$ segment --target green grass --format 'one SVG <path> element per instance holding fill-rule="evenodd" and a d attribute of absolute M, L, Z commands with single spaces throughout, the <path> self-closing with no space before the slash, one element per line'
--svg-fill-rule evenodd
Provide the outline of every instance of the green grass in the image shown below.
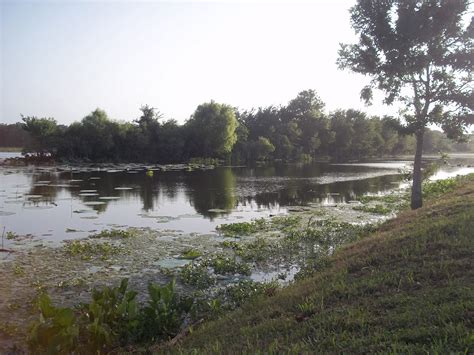
<path fill-rule="evenodd" d="M 402 212 L 398 217 L 382 225 L 378 230 L 355 242 L 341 247 L 323 263 L 318 263 L 314 273 L 279 291 L 258 297 L 235 311 L 226 313 L 216 320 L 205 323 L 195 329 L 177 346 L 161 349 L 168 352 L 197 353 L 432 353 L 474 353 L 474 237 L 474 175 L 452 185 L 439 187 L 448 193 L 440 196 L 437 190 L 420 210 Z"/>

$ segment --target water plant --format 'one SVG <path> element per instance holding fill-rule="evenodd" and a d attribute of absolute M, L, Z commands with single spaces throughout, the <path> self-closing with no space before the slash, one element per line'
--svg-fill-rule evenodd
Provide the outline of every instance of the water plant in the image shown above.
<path fill-rule="evenodd" d="M 227 224 L 222 224 L 215 229 L 220 232 L 225 236 L 230 237 L 234 237 L 238 236 L 249 235 L 256 232 L 265 230 L 268 226 L 268 221 L 263 218 L 262 218 L 251 221 L 253 222 L 243 222 Z"/>
<path fill-rule="evenodd" d="M 115 238 L 120 239 L 124 238 L 122 239 L 130 238 L 136 236 L 136 233 L 130 230 L 109 229 L 111 230 L 104 230 L 98 233 L 90 235 L 90 238 L 97 238 L 95 239 L 104 238 L 113 239 Z"/>
<path fill-rule="evenodd" d="M 123 248 L 119 247 L 107 242 L 97 243 L 99 242 L 93 242 L 86 240 L 74 240 L 70 241 L 67 241 L 64 246 L 65 253 L 71 256 L 79 256 L 83 259 L 87 260 L 93 257 L 98 257 L 107 258 L 111 256 L 119 253 L 123 251 Z"/>
<path fill-rule="evenodd" d="M 434 181 L 425 181 L 422 186 L 423 194 L 425 197 L 437 196 L 452 190 L 454 189 L 459 179 L 459 178 L 454 177 L 446 179 Z"/>
<path fill-rule="evenodd" d="M 149 300 L 147 304 L 138 304 L 136 292 L 128 290 L 128 279 L 123 279 L 119 286 L 92 290 L 92 302 L 82 304 L 75 308 L 61 308 L 53 306 L 50 297 L 45 293 L 40 294 L 36 305 L 39 313 L 38 319 L 33 322 L 28 335 L 28 345 L 31 353 L 62 354 L 74 353 L 79 354 L 99 354 L 108 352 L 113 347 L 136 343 L 149 342 L 174 336 L 179 330 L 185 317 L 191 310 L 193 303 L 191 299 L 181 297 L 176 293 L 174 280 L 163 286 L 151 283 L 148 288 Z"/>
<path fill-rule="evenodd" d="M 198 250 L 194 249 L 190 248 L 191 249 L 186 249 L 186 250 L 182 252 L 180 258 L 182 259 L 186 259 L 193 260 L 201 256 L 202 254 L 203 253 Z"/>
<path fill-rule="evenodd" d="M 250 265 L 246 263 L 238 262 L 235 258 L 231 258 L 221 255 L 217 255 L 207 260 L 206 260 L 204 264 L 213 268 L 214 272 L 217 274 L 240 274 L 249 276 L 251 273 L 251 269 Z"/>
<path fill-rule="evenodd" d="M 359 211 L 375 214 L 386 215 L 391 213 L 392 209 L 387 207 L 382 204 L 377 204 L 374 206 L 357 206 L 353 207 L 354 210 Z"/>
<path fill-rule="evenodd" d="M 13 240 L 17 238 L 18 238 L 18 234 L 14 232 L 10 231 L 6 232 L 5 236 L 7 240 Z"/>
<path fill-rule="evenodd" d="M 200 289 L 204 289 L 209 287 L 215 284 L 215 279 L 209 273 L 207 266 L 200 263 L 194 263 L 183 266 L 179 273 L 180 278 L 182 282 L 188 285 L 194 286 Z"/>

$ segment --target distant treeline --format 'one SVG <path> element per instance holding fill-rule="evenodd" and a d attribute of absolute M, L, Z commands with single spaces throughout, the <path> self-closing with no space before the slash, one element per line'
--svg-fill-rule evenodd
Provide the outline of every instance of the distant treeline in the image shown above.
<path fill-rule="evenodd" d="M 414 136 L 404 134 L 398 129 L 397 120 L 391 117 L 368 117 L 365 113 L 355 110 L 337 110 L 328 114 L 324 110 L 324 104 L 312 89 L 300 93 L 285 106 L 271 106 L 248 111 L 241 111 L 231 106 L 213 102 L 201 104 L 189 119 L 182 126 L 174 120 L 165 120 L 157 110 L 148 106 L 141 107 L 141 116 L 132 122 L 121 122 L 110 119 L 103 110 L 97 109 L 80 121 L 67 126 L 60 125 L 52 118 L 23 117 L 23 122 L 10 125 L 0 125 L 0 146 L 23 146 L 25 151 L 41 155 L 49 154 L 60 160 L 150 162 L 163 163 L 184 162 L 194 158 L 216 158 L 230 160 L 234 163 L 267 160 L 297 161 L 319 159 L 329 159 L 338 161 L 405 154 L 413 154 L 415 147 Z M 442 132 L 428 130 L 424 140 L 424 153 L 434 153 L 456 151 L 472 152 L 474 147 L 472 143 L 457 144 L 449 141 Z"/>

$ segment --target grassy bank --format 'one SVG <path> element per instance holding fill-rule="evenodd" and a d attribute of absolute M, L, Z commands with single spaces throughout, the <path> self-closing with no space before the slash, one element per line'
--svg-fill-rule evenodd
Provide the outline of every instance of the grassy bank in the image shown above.
<path fill-rule="evenodd" d="M 474 349 L 473 323 L 474 305 L 474 179 L 472 175 L 451 187 L 452 191 L 441 195 L 435 190 L 422 209 L 401 213 L 397 218 L 386 223 L 375 233 L 340 249 L 330 258 L 317 266 L 314 274 L 270 296 L 258 298 L 239 309 L 198 327 L 177 346 L 163 349 L 167 351 L 206 353 L 266 353 L 270 352 L 363 353 L 372 352 L 393 353 L 472 353 Z"/>

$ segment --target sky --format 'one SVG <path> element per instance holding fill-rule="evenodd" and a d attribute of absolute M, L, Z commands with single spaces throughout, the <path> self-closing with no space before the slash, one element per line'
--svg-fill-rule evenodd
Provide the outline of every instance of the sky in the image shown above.
<path fill-rule="evenodd" d="M 337 68 L 336 62 L 339 43 L 355 43 L 357 38 L 350 26 L 349 9 L 356 0 L 284 1 L 215 1 L 211 2 L 153 1 L 134 2 L 130 1 L 16 1 L 0 0 L 0 92 L 0 121 L 5 124 L 19 121 L 21 116 L 54 117 L 60 124 L 69 124 L 79 120 L 98 107 L 104 109 L 112 119 L 131 121 L 140 116 L 139 108 L 146 104 L 156 108 L 168 119 L 175 119 L 182 123 L 189 118 L 199 104 L 213 100 L 243 109 L 286 104 L 302 90 L 314 89 L 325 103 L 327 110 L 354 108 L 378 115 L 396 113 L 395 109 L 381 105 L 380 96 L 375 96 L 374 105 L 367 108 L 360 99 L 360 90 L 370 79 Z"/>

